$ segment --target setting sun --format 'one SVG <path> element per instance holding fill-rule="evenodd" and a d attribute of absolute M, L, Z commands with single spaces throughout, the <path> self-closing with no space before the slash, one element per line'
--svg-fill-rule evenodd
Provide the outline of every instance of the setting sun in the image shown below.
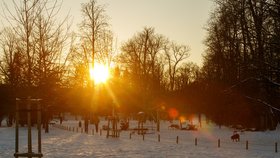
<path fill-rule="evenodd" d="M 94 67 L 93 69 L 91 65 L 89 71 L 90 75 L 90 78 L 97 84 L 101 83 L 105 83 L 108 80 L 109 76 L 109 70 L 108 66 L 102 64 L 96 63 L 95 62 Z"/>

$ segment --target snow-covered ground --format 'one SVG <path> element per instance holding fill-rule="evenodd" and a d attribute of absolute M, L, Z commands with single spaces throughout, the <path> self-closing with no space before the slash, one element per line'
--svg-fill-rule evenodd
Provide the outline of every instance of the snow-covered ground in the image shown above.
<path fill-rule="evenodd" d="M 64 130 L 53 126 L 47 134 L 42 131 L 42 149 L 43 157 L 50 158 L 75 158 L 79 157 L 88 158 L 102 157 L 123 158 L 129 157 L 134 158 L 192 158 L 223 158 L 227 157 L 236 158 L 248 157 L 255 158 L 276 158 L 280 157 L 280 153 L 275 151 L 275 143 L 280 141 L 280 128 L 275 131 L 257 132 L 245 132 L 240 134 L 241 138 L 241 142 L 233 142 L 229 139 L 233 132 L 233 129 L 221 127 L 221 129 L 213 124 L 208 125 L 204 124 L 198 131 L 174 130 L 168 129 L 169 124 L 171 123 L 162 121 L 161 124 L 161 130 L 158 134 L 156 131 L 151 130 L 150 133 L 145 135 L 144 140 L 142 135 L 132 134 L 130 140 L 130 131 L 122 131 L 119 138 L 106 137 L 106 132 L 91 134 L 93 126 L 90 126 L 90 130 L 89 134 L 78 132 Z M 12 158 L 14 153 L 15 143 L 15 128 L 2 127 L 0 130 L 0 158 Z M 27 152 L 27 127 L 23 128 L 20 128 L 20 152 Z M 37 143 L 36 134 L 37 130 L 33 127 L 33 151 L 37 153 Z M 63 122 L 63 126 L 74 127 L 78 127 L 78 122 L 70 120 Z M 133 127 L 137 123 L 132 121 L 130 126 Z M 101 126 L 108 123 L 103 120 L 100 125 Z M 246 150 L 246 141 L 248 141 L 248 150 Z M 220 147 L 218 147 L 218 139 L 220 139 Z M 195 144 L 195 138 L 197 138 L 197 147 Z M 160 135 L 160 143 L 158 140 L 158 135 Z M 178 144 L 176 141 L 178 135 Z M 278 151 L 280 148 L 278 144 Z"/>

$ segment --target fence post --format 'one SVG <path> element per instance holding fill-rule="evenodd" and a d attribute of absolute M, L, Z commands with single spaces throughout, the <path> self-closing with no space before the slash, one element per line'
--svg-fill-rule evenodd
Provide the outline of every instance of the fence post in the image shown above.
<path fill-rule="evenodd" d="M 130 137 L 129 137 L 131 140 L 131 134 L 130 132 Z"/>
<path fill-rule="evenodd" d="M 275 142 L 275 150 L 276 154 L 278 151 L 277 146 L 277 142 Z"/>
<path fill-rule="evenodd" d="M 15 133 L 15 153 L 18 153 L 19 149 L 19 124 L 18 126 L 19 122 L 19 100 L 20 99 L 16 98 L 16 118 L 15 122 L 16 120 Z M 15 156 L 15 158 L 18 158 L 18 156 Z"/>
<path fill-rule="evenodd" d="M 158 134 L 158 142 L 160 142 L 160 134 Z"/>
<path fill-rule="evenodd" d="M 220 139 L 218 139 L 218 148 L 220 148 Z"/>
<path fill-rule="evenodd" d="M 37 121 L 38 135 L 38 152 L 41 153 L 42 152 L 41 148 L 42 150 L 41 141 L 41 103 L 39 103 L 37 109 L 38 110 L 37 113 Z"/>
<path fill-rule="evenodd" d="M 179 138 L 177 135 L 176 142 L 178 145 Z"/>
<path fill-rule="evenodd" d="M 28 130 L 28 153 L 32 153 L 32 133 L 31 129 L 32 131 L 31 126 L 31 106 L 30 99 L 28 99 L 27 102 L 27 112 L 28 110 L 27 115 Z"/>
<path fill-rule="evenodd" d="M 197 138 L 195 138 L 195 146 L 197 146 Z"/>
<path fill-rule="evenodd" d="M 144 142 L 144 137 L 145 135 L 143 133 L 143 140 Z"/>
<path fill-rule="evenodd" d="M 246 150 L 248 150 L 248 139 L 246 142 Z"/>

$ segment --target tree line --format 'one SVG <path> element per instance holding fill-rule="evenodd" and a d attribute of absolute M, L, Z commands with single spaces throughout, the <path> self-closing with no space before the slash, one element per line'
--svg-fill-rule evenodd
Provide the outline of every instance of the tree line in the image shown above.
<path fill-rule="evenodd" d="M 79 24 L 79 30 L 71 31 L 69 15 L 61 19 L 60 10 L 63 2 L 59 0 L 52 1 L 44 0 L 23 0 L 18 2 L 14 0 L 12 8 L 3 2 L 4 9 L 3 16 L 9 26 L 1 30 L 0 37 L 1 61 L 0 66 L 3 92 L 8 92 L 0 104 L 7 113 L 12 111 L 15 97 L 25 97 L 29 96 L 43 98 L 45 106 L 56 111 L 70 111 L 82 114 L 91 109 L 93 113 L 109 114 L 113 107 L 118 111 L 128 114 L 143 111 L 153 111 L 162 107 L 175 107 L 182 113 L 204 113 L 219 124 L 240 124 L 250 127 L 254 127 L 258 125 L 274 127 L 277 121 L 279 104 L 280 57 L 279 53 L 280 39 L 280 3 L 276 0 L 215 0 L 215 8 L 212 12 L 206 27 L 207 35 L 204 42 L 206 50 L 203 56 L 203 66 L 201 67 L 192 62 L 186 62 L 192 50 L 187 44 L 180 44 L 159 33 L 152 27 L 145 27 L 119 46 L 112 30 L 105 6 L 100 4 L 95 0 L 90 0 L 86 3 L 81 4 L 81 12 L 82 18 Z M 95 86 L 89 75 L 89 68 L 94 66 L 96 62 L 114 66 L 111 71 L 112 77 L 105 86 Z M 240 115 L 236 119 L 236 114 Z"/>
<path fill-rule="evenodd" d="M 100 4 L 95 0 L 90 0 L 86 3 L 81 4 L 81 12 L 82 18 L 79 24 L 79 30 L 71 30 L 70 14 L 62 19 L 59 12 L 63 2 L 59 0 L 52 1 L 46 0 L 27 0 L 17 1 L 13 0 L 11 4 L 2 2 L 3 6 L 2 19 L 9 25 L 2 29 L 0 34 L 1 56 L 0 70 L 1 74 L 1 87 L 5 93 L 5 99 L 1 105 L 6 113 L 14 110 L 14 101 L 16 97 L 29 97 L 42 98 L 45 106 L 67 111 L 74 109 L 81 112 L 92 106 L 94 97 L 96 102 L 103 105 L 96 109 L 98 111 L 108 111 L 115 102 L 119 102 L 122 108 L 128 112 L 131 110 L 137 111 L 155 107 L 154 102 L 165 94 L 163 93 L 176 91 L 182 89 L 187 85 L 194 82 L 198 75 L 199 68 L 196 64 L 184 61 L 189 57 L 190 51 L 190 46 L 183 44 L 179 44 L 156 32 L 154 27 L 145 27 L 142 31 L 138 32 L 120 46 L 120 53 L 110 26 L 108 15 L 106 13 L 106 7 Z M 115 96 L 113 97 L 119 101 L 114 101 L 106 88 L 100 88 L 100 93 L 93 90 L 94 85 L 89 75 L 89 68 L 97 62 L 109 65 L 113 64 L 115 65 L 112 71 L 112 77 L 108 85 Z"/>
<path fill-rule="evenodd" d="M 235 114 L 239 113 L 239 118 L 235 118 L 238 122 L 242 122 L 248 126 L 257 121 L 269 124 L 270 128 L 275 128 L 278 122 L 279 116 L 279 107 L 280 59 L 280 39 L 279 28 L 280 18 L 279 1 L 275 0 L 238 0 L 234 1 L 226 0 L 215 0 L 216 8 L 212 13 L 206 28 L 208 34 L 205 43 L 207 50 L 204 55 L 204 63 L 201 71 L 206 82 L 214 89 L 208 91 L 218 91 L 218 95 L 211 98 L 215 108 L 215 113 L 223 113 L 227 116 L 221 116 L 215 119 L 221 122 L 224 117 L 231 121 Z M 225 98 L 218 100 L 218 97 Z"/>

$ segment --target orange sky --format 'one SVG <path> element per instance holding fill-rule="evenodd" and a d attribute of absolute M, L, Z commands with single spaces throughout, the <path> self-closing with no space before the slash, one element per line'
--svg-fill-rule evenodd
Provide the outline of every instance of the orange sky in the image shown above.
<path fill-rule="evenodd" d="M 206 25 L 209 18 L 209 13 L 213 7 L 213 2 L 210 0 L 99 0 L 99 4 L 106 4 L 107 14 L 111 17 L 110 21 L 113 30 L 118 39 L 118 45 L 130 38 L 136 33 L 143 30 L 144 26 L 154 27 L 157 33 L 160 33 L 181 44 L 188 44 L 191 48 L 191 55 L 188 61 L 193 61 L 202 66 L 202 61 L 201 54 L 204 50 L 203 39 L 204 41 L 206 32 L 203 28 Z M 89 0 L 81 0 L 77 1 L 71 0 L 74 3 L 67 3 L 66 8 L 71 8 L 71 12 L 75 19 L 74 23 L 80 21 L 80 7 L 79 3 L 87 2 Z"/>
<path fill-rule="evenodd" d="M 206 25 L 209 18 L 209 13 L 213 7 L 213 2 L 210 0 L 98 0 L 98 4 L 106 4 L 106 12 L 110 18 L 109 24 L 110 23 L 113 31 L 118 40 L 118 46 L 130 38 L 136 33 L 142 31 L 145 26 L 155 28 L 156 32 L 166 36 L 171 40 L 175 41 L 181 44 L 188 44 L 191 48 L 190 57 L 188 60 L 196 63 L 202 66 L 202 59 L 201 55 L 204 50 L 203 40 L 205 39 L 206 31 L 202 28 Z M 68 12 L 73 19 L 73 24 L 72 28 L 76 30 L 78 22 L 81 22 L 81 4 L 90 1 L 88 0 L 64 0 L 60 16 L 66 15 Z M 1 6 L 3 2 L 12 4 L 12 0 L 1 0 Z"/>

